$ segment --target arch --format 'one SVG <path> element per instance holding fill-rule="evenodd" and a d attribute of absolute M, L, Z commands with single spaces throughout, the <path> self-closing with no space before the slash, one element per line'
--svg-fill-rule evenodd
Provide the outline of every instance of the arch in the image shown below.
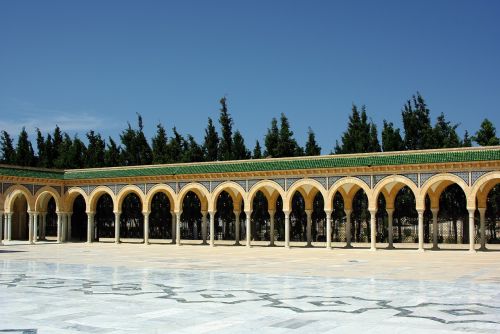
<path fill-rule="evenodd" d="M 145 202 L 146 202 L 144 193 L 143 192 L 138 186 L 134 185 L 127 185 L 119 191 L 116 197 L 116 202 L 115 211 L 121 212 L 124 199 L 131 193 L 132 193 L 136 194 L 141 202 L 142 211 L 143 209 L 144 211 Z"/>
<path fill-rule="evenodd" d="M 500 172 L 496 171 L 494 172 L 490 172 L 481 176 L 474 184 L 471 188 L 470 192 L 470 196 L 468 197 L 468 201 L 467 206 L 470 208 L 473 200 L 475 204 L 476 197 L 478 201 L 478 208 L 486 208 L 486 201 L 489 193 L 495 186 L 495 185 L 500 183 Z"/>
<path fill-rule="evenodd" d="M 89 201 L 89 197 L 85 192 L 84 190 L 78 187 L 71 187 L 66 193 L 64 197 L 64 207 L 66 211 L 71 212 L 71 210 L 73 206 L 74 200 L 80 195 L 82 196 L 86 204 L 86 212 L 90 212 Z"/>
<path fill-rule="evenodd" d="M 344 202 L 345 208 L 349 209 L 351 208 L 352 200 L 355 195 L 359 189 L 362 189 L 368 197 L 369 205 L 369 209 L 376 209 L 376 201 L 373 203 L 372 195 L 372 191 L 368 185 L 363 181 L 355 177 L 345 177 L 336 181 L 331 187 L 326 198 L 325 204 L 325 210 L 332 210 L 332 204 L 334 195 L 337 191 L 341 192 Z"/>
<path fill-rule="evenodd" d="M 200 184 L 195 182 L 191 182 L 184 186 L 180 191 L 177 197 L 177 201 L 174 204 L 174 212 L 180 212 L 182 208 L 182 204 L 185 196 L 188 192 L 192 191 L 197 195 L 200 200 L 201 204 L 201 210 L 203 211 L 207 210 L 208 202 L 210 198 L 210 194 L 204 186 Z"/>
<path fill-rule="evenodd" d="M 233 202 L 233 204 L 240 203 L 241 200 L 245 200 L 243 201 L 246 202 L 246 192 L 240 185 L 235 182 L 231 181 L 226 181 L 218 185 L 218 186 L 213 190 L 211 200 L 209 204 L 209 211 L 213 210 L 215 211 L 217 205 L 217 201 L 220 194 L 225 191 L 230 195 Z"/>
<path fill-rule="evenodd" d="M 413 181 L 406 177 L 401 175 L 391 175 L 386 177 L 379 182 L 378 183 L 373 190 L 373 200 L 377 201 L 380 194 L 383 193 L 386 203 L 386 208 L 393 208 L 395 199 L 399 191 L 406 186 L 411 190 L 416 199 L 419 192 L 418 188 Z"/>
<path fill-rule="evenodd" d="M 56 212 L 60 212 L 65 210 L 64 209 L 61 204 L 61 200 L 60 196 L 54 188 L 49 186 L 45 186 L 38 190 L 34 197 L 35 199 L 35 210 L 42 213 L 47 205 L 47 203 L 50 198 L 50 196 L 54 198 L 56 206 Z"/>
<path fill-rule="evenodd" d="M 151 212 L 151 207 L 153 198 L 156 194 L 160 192 L 165 194 L 169 200 L 172 207 L 173 205 L 174 207 L 176 195 L 174 190 L 168 185 L 164 184 L 158 184 L 154 186 L 153 186 L 146 195 L 144 204 L 143 209 L 144 210 L 148 212 Z"/>
<path fill-rule="evenodd" d="M 254 198 L 258 191 L 260 191 L 265 195 L 269 205 L 272 199 L 276 200 L 279 194 L 283 200 L 284 198 L 285 200 L 286 194 L 282 187 L 277 183 L 271 180 L 261 180 L 252 186 L 250 190 L 247 195 L 247 199 L 245 202 L 245 211 L 251 211 L 253 208 L 253 202 Z"/>
<path fill-rule="evenodd" d="M 96 210 L 97 201 L 98 201 L 100 197 L 104 194 L 109 194 L 113 202 L 113 210 L 116 211 L 118 207 L 117 204 L 116 198 L 114 194 L 110 188 L 106 186 L 98 186 L 90 193 L 88 204 L 89 202 L 89 212 L 95 212 Z"/>
<path fill-rule="evenodd" d="M 422 185 L 418 197 L 416 197 L 416 206 L 417 210 L 425 210 L 425 198 L 428 193 L 431 200 L 431 207 L 437 207 L 440 195 L 445 188 L 454 183 L 461 187 L 465 194 L 467 199 L 469 198 L 470 188 L 463 179 L 453 174 L 449 173 L 443 173 L 432 176 Z M 475 208 L 475 200 L 474 203 L 471 203 L 471 207 Z"/>
<path fill-rule="evenodd" d="M 306 209 L 308 209 L 308 205 L 310 205 L 315 195 L 319 192 L 323 195 L 323 199 L 327 198 L 328 193 L 321 183 L 314 179 L 306 178 L 307 179 L 302 179 L 294 183 L 287 191 L 287 195 L 284 200 L 284 206 L 283 210 L 286 211 L 291 210 L 292 202 L 293 197 L 295 192 L 300 191 L 306 203 Z"/>
<path fill-rule="evenodd" d="M 34 203 L 34 199 L 30 191 L 26 187 L 22 185 L 17 184 L 8 188 L 5 194 L 4 211 L 7 213 L 12 213 L 14 202 L 18 195 L 23 194 L 27 202 L 28 211 L 32 211 L 35 206 Z"/>

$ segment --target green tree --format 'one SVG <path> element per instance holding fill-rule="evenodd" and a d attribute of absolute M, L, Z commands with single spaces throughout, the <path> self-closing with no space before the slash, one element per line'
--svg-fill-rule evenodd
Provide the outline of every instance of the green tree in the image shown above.
<path fill-rule="evenodd" d="M 278 151 L 278 146 L 280 139 L 279 129 L 278 127 L 276 118 L 272 118 L 271 125 L 271 126 L 268 130 L 264 140 L 266 149 L 264 153 L 265 157 L 277 157 L 279 156 Z"/>
<path fill-rule="evenodd" d="M 37 151 L 38 153 L 37 160 L 36 164 L 38 167 L 47 168 L 47 164 L 46 160 L 47 160 L 46 154 L 45 143 L 45 138 L 44 138 L 42 133 L 39 128 L 36 129 L 37 133 L 37 140 L 36 138 L 37 146 Z"/>
<path fill-rule="evenodd" d="M 197 143 L 192 135 L 188 135 L 186 141 L 184 141 L 184 161 L 187 162 L 202 162 L 204 158 L 203 151 L 202 147 Z"/>
<path fill-rule="evenodd" d="M 51 162 L 55 167 L 55 161 L 58 160 L 60 153 L 65 154 L 64 150 L 62 146 L 63 139 L 63 135 L 61 130 L 58 125 L 56 125 L 51 140 L 51 145 L 47 145 L 51 150 L 50 155 L 49 153 Z"/>
<path fill-rule="evenodd" d="M 287 118 L 283 112 L 280 118 L 280 122 L 279 137 L 277 157 L 291 157 L 295 156 L 302 155 L 301 149 L 293 137 L 293 131 L 291 131 L 289 122 Z"/>
<path fill-rule="evenodd" d="M 335 148 L 335 153 L 345 154 L 350 153 L 364 153 L 376 151 L 380 151 L 380 145 L 378 140 L 376 127 L 373 122 L 368 122 L 368 118 L 364 104 L 361 108 L 361 114 L 358 110 L 357 106 L 353 104 L 352 108 L 352 112 L 349 118 L 347 129 L 343 134 L 341 138 L 341 145 L 337 141 Z"/>
<path fill-rule="evenodd" d="M 472 145 L 472 140 L 469 135 L 468 131 L 466 129 L 462 143 L 462 147 L 471 147 Z"/>
<path fill-rule="evenodd" d="M 105 161 L 104 157 L 105 153 L 105 141 L 102 139 L 100 134 L 97 134 L 92 130 L 87 133 L 88 145 L 86 152 L 85 167 L 92 168 L 105 166 Z"/>
<path fill-rule="evenodd" d="M 448 120 L 447 122 L 443 113 L 442 113 L 438 116 L 437 121 L 433 129 L 433 142 L 435 148 L 448 148 L 459 147 L 461 146 L 460 139 L 456 131 L 458 124 L 452 125 Z"/>
<path fill-rule="evenodd" d="M 152 163 L 152 151 L 146 138 L 143 129 L 143 123 L 142 116 L 138 113 L 138 129 L 136 132 L 136 136 L 137 158 L 137 165 L 146 165 Z"/>
<path fill-rule="evenodd" d="M 221 131 L 222 137 L 220 141 L 219 150 L 219 160 L 229 160 L 233 159 L 232 148 L 233 146 L 232 141 L 233 137 L 232 130 L 233 121 L 228 111 L 227 106 L 227 102 L 224 96 L 220 101 L 221 106 L 219 122 L 221 126 Z"/>
<path fill-rule="evenodd" d="M 8 132 L 2 130 L 1 134 L 0 143 L 1 163 L 6 164 L 15 164 L 16 157 L 16 153 L 13 146 L 13 140 L 10 136 Z"/>
<path fill-rule="evenodd" d="M 480 128 L 471 139 L 481 146 L 490 146 L 499 145 L 500 142 L 498 137 L 496 135 L 496 129 L 492 122 L 485 118 L 481 124 Z"/>
<path fill-rule="evenodd" d="M 253 151 L 253 155 L 252 158 L 255 159 L 261 159 L 262 157 L 262 150 L 260 144 L 258 140 L 256 140 L 256 143 Z"/>
<path fill-rule="evenodd" d="M 394 127 L 392 122 L 388 122 L 385 120 L 383 121 L 382 142 L 382 150 L 386 152 L 391 151 L 400 151 L 404 150 L 404 143 L 400 133 L 400 129 Z"/>
<path fill-rule="evenodd" d="M 34 153 L 31 142 L 29 141 L 28 134 L 24 127 L 23 127 L 19 135 L 16 149 L 15 158 L 15 164 L 21 166 L 34 166 L 35 158 Z"/>
<path fill-rule="evenodd" d="M 246 147 L 244 142 L 244 138 L 238 130 L 234 133 L 233 142 L 233 146 L 232 150 L 233 154 L 233 158 L 236 160 L 241 160 L 248 159 L 252 156 L 250 152 Z"/>
<path fill-rule="evenodd" d="M 309 127 L 308 130 L 308 139 L 306 143 L 305 150 L 305 155 L 308 156 L 316 156 L 321 154 L 321 149 L 319 145 L 317 144 L 313 130 Z"/>
<path fill-rule="evenodd" d="M 178 132 L 175 126 L 172 130 L 173 134 L 173 138 L 172 136 L 169 143 L 169 162 L 172 163 L 183 162 L 184 160 L 185 155 L 184 151 L 186 146 L 184 142 L 185 142 L 184 138 Z"/>
<path fill-rule="evenodd" d="M 66 168 L 82 168 L 85 166 L 86 152 L 86 148 L 84 143 L 75 135 L 72 141 L 71 149 L 69 153 L 69 165 L 66 166 Z"/>
<path fill-rule="evenodd" d="M 206 161 L 217 161 L 219 154 L 218 147 L 219 149 L 219 137 L 211 118 L 208 118 L 208 124 L 205 130 L 205 134 L 203 146 L 204 153 Z"/>
<path fill-rule="evenodd" d="M 372 122 L 370 122 L 369 134 L 370 136 L 369 147 L 368 151 L 371 152 L 380 152 L 381 150 L 380 144 L 378 138 L 378 134 L 376 125 Z"/>
<path fill-rule="evenodd" d="M 71 157 L 70 155 L 73 144 L 72 140 L 67 133 L 63 133 L 62 135 L 61 133 L 62 139 L 62 140 L 58 146 L 58 151 L 59 153 L 57 157 L 54 161 L 54 167 L 60 169 L 64 169 L 70 167 L 72 164 Z"/>
<path fill-rule="evenodd" d="M 404 139 L 406 149 L 411 150 L 416 150 L 427 149 L 436 147 L 433 140 L 433 132 L 430 117 L 430 112 L 422 96 L 417 91 L 417 96 L 413 95 L 412 99 L 407 101 L 402 111 L 402 116 L 405 136 Z"/>
<path fill-rule="evenodd" d="M 152 151 L 148 143 L 143 131 L 143 125 L 142 116 L 138 113 L 138 129 L 136 130 L 131 127 L 130 123 L 128 123 L 128 128 L 122 132 L 120 136 L 122 143 L 124 147 L 122 151 L 123 158 L 123 162 L 128 166 L 133 165 L 138 165 L 151 164 L 152 160 Z"/>
<path fill-rule="evenodd" d="M 107 148 L 105 152 L 105 166 L 110 167 L 121 166 L 122 164 L 122 156 L 121 147 L 117 145 L 115 141 L 110 137 L 109 138 L 109 143 L 107 144 Z"/>
<path fill-rule="evenodd" d="M 152 147 L 153 163 L 157 164 L 161 164 L 168 163 L 169 159 L 168 152 L 168 138 L 165 129 L 160 122 L 157 126 L 157 131 L 156 135 L 152 139 Z"/>

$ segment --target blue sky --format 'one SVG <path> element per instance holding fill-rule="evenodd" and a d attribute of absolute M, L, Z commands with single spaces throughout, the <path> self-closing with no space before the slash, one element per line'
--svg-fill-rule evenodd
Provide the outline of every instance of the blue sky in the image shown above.
<path fill-rule="evenodd" d="M 192 133 L 198 141 L 202 141 L 208 117 L 218 118 L 219 98 L 227 96 L 235 128 L 240 130 L 251 149 L 258 138 L 261 142 L 272 119 L 286 113 L 299 142 L 304 145 L 308 126 L 312 127 L 325 154 L 330 151 L 346 126 L 352 103 L 366 105 L 369 116 L 381 127 L 383 118 L 401 124 L 401 107 L 418 90 L 427 99 L 434 120 L 442 111 L 453 123 L 460 123 L 459 132 L 476 131 L 482 119 L 488 118 L 498 127 L 500 123 L 498 100 L 500 93 L 500 1 L 491 0 L 465 1 L 387 1 L 89 1 L 18 1 L 2 0 L 0 7 L 0 127 L 16 135 L 23 125 L 31 131 L 36 127 L 48 132 L 57 123 L 67 132 L 83 138 L 88 130 L 93 129 L 104 135 L 116 138 L 129 121 L 135 125 L 137 112 L 143 115 L 146 134 L 151 138 L 159 121 L 169 130 L 174 124 L 182 134 Z"/>

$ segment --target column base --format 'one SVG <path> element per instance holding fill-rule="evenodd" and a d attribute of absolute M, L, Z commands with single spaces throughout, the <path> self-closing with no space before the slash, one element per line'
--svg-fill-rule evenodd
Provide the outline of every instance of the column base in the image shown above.
<path fill-rule="evenodd" d="M 377 251 L 377 248 L 375 247 L 370 247 L 370 251 L 374 251 L 372 252 Z"/>
<path fill-rule="evenodd" d="M 433 251 L 437 251 L 441 249 L 436 245 L 437 246 L 433 246 L 432 249 Z"/>
<path fill-rule="evenodd" d="M 385 249 L 391 250 L 395 249 L 394 245 L 387 245 L 389 246 Z"/>
<path fill-rule="evenodd" d="M 418 247 L 417 252 L 422 253 L 425 251 L 424 248 L 419 248 Z"/>
<path fill-rule="evenodd" d="M 273 243 L 271 243 L 267 246 L 270 247 L 274 247 L 277 246 Z"/>
<path fill-rule="evenodd" d="M 241 243 L 238 241 L 237 241 L 232 245 L 237 246 L 241 246 Z"/>
<path fill-rule="evenodd" d="M 148 241 L 144 241 L 144 245 L 150 245 L 150 242 Z"/>
<path fill-rule="evenodd" d="M 201 245 L 207 245 L 209 244 L 205 241 L 202 241 Z"/>
<path fill-rule="evenodd" d="M 313 248 L 313 245 L 311 244 L 306 244 L 306 246 L 304 247 L 309 248 Z"/>
<path fill-rule="evenodd" d="M 178 247 L 182 246 L 181 245 L 180 241 L 179 243 L 176 243 L 177 248 Z"/>
<path fill-rule="evenodd" d="M 484 251 L 482 252 L 487 251 L 489 250 L 485 247 L 485 246 L 481 246 L 479 249 L 479 251 Z"/>
<path fill-rule="evenodd" d="M 343 247 L 346 249 L 351 249 L 354 247 L 350 244 L 351 243 L 347 244 Z"/>
<path fill-rule="evenodd" d="M 475 254 L 477 251 L 474 249 L 469 249 L 468 252 L 472 254 Z"/>

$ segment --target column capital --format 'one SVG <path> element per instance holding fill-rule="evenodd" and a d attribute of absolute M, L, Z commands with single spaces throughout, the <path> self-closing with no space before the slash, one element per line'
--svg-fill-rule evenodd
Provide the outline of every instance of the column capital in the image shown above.
<path fill-rule="evenodd" d="M 469 215 L 473 215 L 474 217 L 476 209 L 474 208 L 475 209 L 470 208 L 469 210 L 468 208 Z"/>
<path fill-rule="evenodd" d="M 313 211 L 312 209 L 305 209 L 306 216 L 307 215 L 309 216 L 312 215 Z"/>
<path fill-rule="evenodd" d="M 289 216 L 291 212 L 292 211 L 287 211 L 283 210 L 283 212 L 285 216 Z"/>
<path fill-rule="evenodd" d="M 480 215 L 484 215 L 486 212 L 487 208 L 478 208 L 477 210 L 479 211 Z"/>
<path fill-rule="evenodd" d="M 330 217 L 333 212 L 333 210 L 329 209 L 331 210 L 324 210 L 327 217 Z"/>
<path fill-rule="evenodd" d="M 145 216 L 149 216 L 151 212 L 152 211 L 144 211 L 141 213 Z"/>
<path fill-rule="evenodd" d="M 372 209 L 374 208 L 370 209 L 369 208 L 369 212 L 371 216 L 375 216 L 378 210 L 376 209 Z"/>
<path fill-rule="evenodd" d="M 119 211 L 114 211 L 112 212 L 116 215 L 119 215 L 123 212 Z"/>
<path fill-rule="evenodd" d="M 276 210 L 274 209 L 268 209 L 268 213 L 271 217 L 272 216 L 276 213 Z"/>
<path fill-rule="evenodd" d="M 235 215 L 236 216 L 240 215 L 241 213 L 241 211 L 239 210 L 233 210 L 233 212 Z"/>
<path fill-rule="evenodd" d="M 206 218 L 206 217 L 208 213 L 208 211 L 206 210 L 202 210 L 201 212 L 202 216 Z"/>
<path fill-rule="evenodd" d="M 89 215 L 94 215 L 97 213 L 94 211 L 86 211 L 86 214 Z"/>
<path fill-rule="evenodd" d="M 437 215 L 439 212 L 439 208 L 431 208 L 430 211 L 431 211 L 433 215 Z"/>
<path fill-rule="evenodd" d="M 394 213 L 395 209 L 393 208 L 386 208 L 386 211 L 389 215 L 389 213 L 392 214 Z"/>
<path fill-rule="evenodd" d="M 249 219 L 251 215 L 252 211 L 244 211 L 247 217 L 247 219 Z"/>
<path fill-rule="evenodd" d="M 344 208 L 344 212 L 346 215 L 350 215 L 351 214 L 353 210 L 352 209 L 348 209 Z"/>

